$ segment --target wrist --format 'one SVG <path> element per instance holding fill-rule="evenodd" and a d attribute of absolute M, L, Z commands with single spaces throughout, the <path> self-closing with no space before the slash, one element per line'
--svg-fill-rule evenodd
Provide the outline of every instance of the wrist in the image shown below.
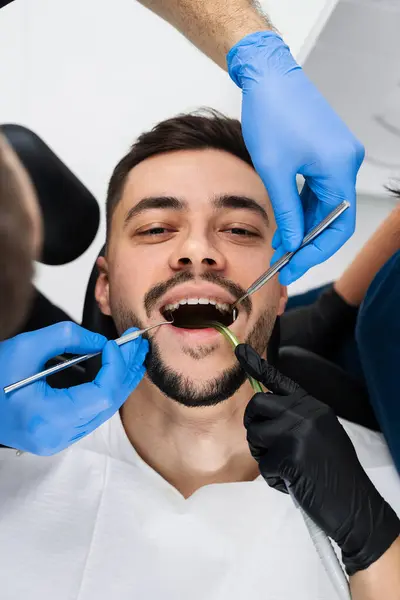
<path fill-rule="evenodd" d="M 371 599 L 371 600 L 384 598 L 386 600 L 398 599 L 400 595 L 400 538 L 397 538 L 387 551 L 375 562 L 367 569 L 360 571 L 350 578 L 350 586 L 352 598 L 365 600 Z"/>
<path fill-rule="evenodd" d="M 232 10 L 225 22 L 220 34 L 224 41 L 226 54 L 245 38 L 258 32 L 275 32 L 275 29 L 267 15 L 253 5 L 249 7 L 247 3 L 246 9 L 242 5 L 236 7 L 235 11 Z"/>
<path fill-rule="evenodd" d="M 269 30 L 260 30 L 249 34 L 242 38 L 233 46 L 227 55 L 227 62 L 229 75 L 238 86 L 242 88 L 241 81 L 242 75 L 247 75 L 248 67 L 252 67 L 250 77 L 255 78 L 267 69 L 272 71 L 278 67 L 280 72 L 284 73 L 293 68 L 300 68 L 291 54 L 289 48 L 280 36 L 275 31 Z"/>
<path fill-rule="evenodd" d="M 353 576 L 357 573 L 368 569 L 381 558 L 397 539 L 400 535 L 400 521 L 393 509 L 386 501 L 379 497 L 379 508 L 374 501 L 368 503 L 373 508 L 374 514 L 369 516 L 367 528 L 363 527 L 363 532 L 366 537 L 365 541 L 358 550 L 355 550 L 360 530 L 360 525 L 355 524 L 354 531 L 349 534 L 345 542 L 341 547 L 343 562 L 349 576 Z M 351 551 L 346 549 L 351 547 Z"/>

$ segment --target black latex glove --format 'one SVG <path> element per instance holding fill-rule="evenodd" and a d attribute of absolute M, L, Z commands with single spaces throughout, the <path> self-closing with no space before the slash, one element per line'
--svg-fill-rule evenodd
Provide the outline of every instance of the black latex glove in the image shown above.
<path fill-rule="evenodd" d="M 298 503 L 309 515 L 341 548 L 343 561 L 349 576 L 368 567 L 386 551 L 400 534 L 400 522 L 393 510 L 377 491 L 360 464 L 353 446 L 344 429 L 330 408 L 308 394 L 295 383 L 281 374 L 264 360 L 248 345 L 240 344 L 236 349 L 236 355 L 244 371 L 260 382 L 273 393 L 257 393 L 248 404 L 244 417 L 244 424 L 247 430 L 247 438 L 252 455 L 259 463 L 260 472 L 271 487 L 287 492 L 284 480 L 288 482 Z"/>

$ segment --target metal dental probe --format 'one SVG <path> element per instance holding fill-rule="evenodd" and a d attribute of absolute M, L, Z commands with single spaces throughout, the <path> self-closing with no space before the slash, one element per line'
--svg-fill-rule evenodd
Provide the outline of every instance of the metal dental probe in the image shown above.
<path fill-rule="evenodd" d="M 4 393 L 7 394 L 23 387 L 43 378 L 63 370 L 103 353 L 99 352 L 82 355 L 58 364 L 54 366 L 27 378 L 7 386 L 4 389 Z M 164 321 L 141 330 L 136 331 L 121 337 L 114 340 L 117 344 L 119 346 L 131 341 L 146 333 L 150 330 L 165 324 L 170 324 L 174 321 Z"/>
<path fill-rule="evenodd" d="M 277 262 L 266 271 L 247 289 L 246 293 L 237 300 L 232 306 L 233 317 L 236 319 L 237 315 L 237 305 L 247 297 L 251 295 L 263 286 L 285 266 L 286 266 L 295 254 L 313 240 L 333 223 L 343 212 L 349 208 L 350 204 L 348 201 L 343 201 L 316 226 L 305 236 L 301 245 L 297 250 L 285 253 Z"/>

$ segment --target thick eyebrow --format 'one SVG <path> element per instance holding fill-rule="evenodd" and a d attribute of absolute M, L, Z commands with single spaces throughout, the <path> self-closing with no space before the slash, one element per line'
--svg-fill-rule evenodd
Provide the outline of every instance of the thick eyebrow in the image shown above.
<path fill-rule="evenodd" d="M 251 211 L 260 215 L 263 219 L 266 225 L 269 226 L 270 222 L 268 215 L 265 209 L 253 199 L 245 196 L 239 195 L 225 195 L 214 198 L 213 203 L 214 208 L 219 209 L 223 208 L 236 209 L 243 209 Z"/>
<path fill-rule="evenodd" d="M 129 209 L 124 220 L 124 226 L 125 228 L 131 219 L 146 211 L 154 209 L 166 209 L 180 211 L 188 207 L 186 202 L 175 197 L 162 196 L 160 197 L 149 197 L 141 199 L 136 205 Z"/>

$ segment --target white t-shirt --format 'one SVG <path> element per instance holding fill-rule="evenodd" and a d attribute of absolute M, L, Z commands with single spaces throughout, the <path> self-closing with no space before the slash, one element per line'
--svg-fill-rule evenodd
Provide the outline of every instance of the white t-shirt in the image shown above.
<path fill-rule="evenodd" d="M 270 488 L 261 477 L 252 482 L 207 485 L 198 490 L 187 500 L 139 457 L 129 442 L 118 414 L 95 432 L 67 450 L 53 457 L 17 456 L 14 450 L 0 450 L 0 600 L 326 600 L 338 600 L 316 553 L 300 514 L 288 496 Z M 347 422 L 342 422 L 352 439 L 363 465 L 379 490 L 400 515 L 400 481 L 381 435 Z"/>

